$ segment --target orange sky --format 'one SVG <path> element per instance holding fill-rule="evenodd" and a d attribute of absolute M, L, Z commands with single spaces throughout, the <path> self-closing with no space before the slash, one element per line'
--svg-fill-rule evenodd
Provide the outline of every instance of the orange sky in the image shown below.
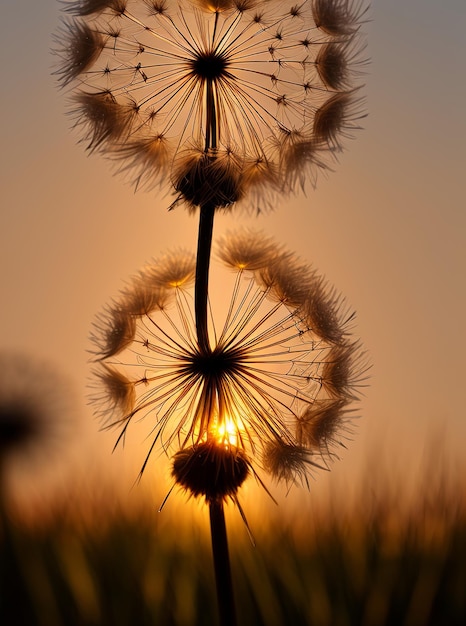
<path fill-rule="evenodd" d="M 466 302 L 464 287 L 465 254 L 464 161 L 466 83 L 464 78 L 466 6 L 463 0 L 440 3 L 435 0 L 375 0 L 371 13 L 368 53 L 372 60 L 367 81 L 368 117 L 356 140 L 349 143 L 335 172 L 318 180 L 318 190 L 280 201 L 272 214 L 255 218 L 233 213 L 217 218 L 216 233 L 238 224 L 256 227 L 282 241 L 326 275 L 358 312 L 358 331 L 373 361 L 372 384 L 363 401 L 355 439 L 334 472 L 342 478 L 375 448 L 389 466 L 403 467 L 407 460 L 421 458 L 432 432 L 442 433 L 453 456 L 462 452 L 466 431 L 463 400 Z M 51 77 L 51 35 L 59 21 L 58 3 L 8 0 L 2 14 L 0 43 L 4 70 L 2 79 L 1 230 L 2 323 L 0 327 L 0 346 L 46 357 L 71 378 L 78 392 L 87 448 L 90 437 L 102 455 L 110 454 L 110 440 L 103 442 L 83 397 L 89 370 L 87 361 L 88 335 L 93 317 L 139 267 L 171 246 L 195 247 L 197 220 L 180 209 L 167 213 L 170 200 L 153 192 L 135 194 L 121 178 L 113 177 L 108 163 L 99 157 L 86 157 L 65 114 L 65 95 L 58 92 Z M 87 456 L 75 441 L 81 461 Z"/>

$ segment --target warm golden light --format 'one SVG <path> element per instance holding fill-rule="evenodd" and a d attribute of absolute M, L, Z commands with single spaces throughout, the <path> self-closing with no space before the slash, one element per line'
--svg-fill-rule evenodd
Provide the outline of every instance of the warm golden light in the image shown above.
<path fill-rule="evenodd" d="M 217 426 L 215 433 L 215 437 L 222 443 L 227 443 L 231 445 L 237 446 L 238 442 L 239 431 L 239 427 L 238 423 L 230 418 L 226 418 L 222 423 Z"/>

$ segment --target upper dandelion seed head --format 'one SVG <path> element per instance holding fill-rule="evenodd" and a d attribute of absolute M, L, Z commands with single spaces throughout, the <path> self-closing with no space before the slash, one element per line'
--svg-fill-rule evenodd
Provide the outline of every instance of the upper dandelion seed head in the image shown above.
<path fill-rule="evenodd" d="M 356 126 L 361 114 L 361 99 L 353 95 L 359 79 L 356 71 L 362 46 L 358 28 L 363 12 L 358 0 L 304 0 L 300 5 L 290 0 L 84 0 L 66 3 L 66 11 L 72 15 L 57 38 L 61 62 L 56 72 L 62 84 L 72 90 L 72 113 L 89 149 L 101 151 L 120 164 L 119 168 L 138 186 L 152 186 L 170 181 L 178 202 L 194 207 L 208 203 L 220 208 L 239 203 L 251 204 L 257 209 L 266 208 L 275 193 L 293 191 L 324 166 Z"/>

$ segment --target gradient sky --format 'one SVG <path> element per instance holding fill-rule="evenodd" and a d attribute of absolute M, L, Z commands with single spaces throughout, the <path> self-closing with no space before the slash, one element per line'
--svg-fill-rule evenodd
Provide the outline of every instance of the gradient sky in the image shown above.
<path fill-rule="evenodd" d="M 349 143 L 335 172 L 319 178 L 317 191 L 279 201 L 274 213 L 256 218 L 235 214 L 217 219 L 216 233 L 242 223 L 273 235 L 323 272 L 358 312 L 358 330 L 373 363 L 371 386 L 362 402 L 356 437 L 334 472 L 343 477 L 374 453 L 402 473 L 408 461 L 421 459 L 433 436 L 444 438 L 453 458 L 462 453 L 466 436 L 464 403 L 466 294 L 465 289 L 465 118 L 466 3 L 462 0 L 374 0 L 366 30 L 368 34 L 367 119 L 355 140 Z M 167 213 L 170 200 L 155 193 L 136 193 L 120 178 L 113 176 L 108 163 L 99 156 L 88 157 L 71 131 L 63 94 L 58 91 L 52 76 L 52 35 L 59 23 L 59 4 L 51 0 L 3 0 L 0 43 L 2 63 L 0 275 L 2 297 L 0 346 L 48 358 L 73 381 L 82 404 L 83 441 L 79 454 L 84 463 L 94 445 L 110 458 L 110 443 L 103 439 L 85 401 L 88 337 L 93 317 L 139 267 L 171 246 L 195 247 L 197 220 L 180 209 Z M 430 463 L 434 472 L 444 447 L 440 440 Z"/>

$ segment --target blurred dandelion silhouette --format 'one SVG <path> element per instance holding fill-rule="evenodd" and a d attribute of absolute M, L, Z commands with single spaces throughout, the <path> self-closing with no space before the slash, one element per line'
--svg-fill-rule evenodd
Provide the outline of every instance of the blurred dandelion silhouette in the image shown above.
<path fill-rule="evenodd" d="M 70 112 L 89 150 L 103 153 L 120 162 L 119 170 L 128 174 L 136 186 L 150 187 L 171 181 L 176 198 L 172 206 L 181 202 L 191 208 L 208 203 L 220 209 L 239 201 L 258 210 L 270 205 L 275 192 L 292 192 L 309 181 L 314 184 L 317 170 L 328 167 L 329 159 L 341 150 L 343 140 L 359 127 L 363 113 L 359 87 L 364 43 L 359 31 L 366 8 L 359 0 L 168 0 L 77 0 L 65 3 L 66 18 L 56 41 L 60 63 L 56 72 L 62 85 L 72 90 Z"/>
<path fill-rule="evenodd" d="M 32 359 L 26 355 L 2 351 L 0 355 L 0 496 L 2 506 L 6 496 L 7 483 L 10 472 L 27 470 L 37 476 L 37 471 L 52 463 L 55 457 L 60 458 L 59 451 L 69 432 L 75 412 L 72 402 L 70 385 L 49 365 Z"/>
<path fill-rule="evenodd" d="M 309 474 L 317 467 L 326 468 L 329 459 L 337 455 L 348 424 L 351 403 L 358 398 L 358 387 L 364 383 L 364 355 L 351 333 L 352 316 L 341 299 L 315 271 L 260 233 L 244 231 L 224 238 L 219 244 L 219 277 L 223 286 L 221 300 L 210 302 L 209 346 L 204 348 L 197 343 L 193 305 L 194 260 L 179 252 L 146 267 L 97 320 L 93 337 L 97 360 L 94 398 L 97 412 L 112 427 L 121 427 L 120 441 L 134 419 L 147 418 L 152 440 L 141 474 L 153 450 L 159 447 L 174 457 L 173 471 L 176 481 L 193 495 L 212 499 L 232 497 L 235 501 L 238 488 L 249 474 L 267 473 L 279 481 L 307 483 Z"/>

